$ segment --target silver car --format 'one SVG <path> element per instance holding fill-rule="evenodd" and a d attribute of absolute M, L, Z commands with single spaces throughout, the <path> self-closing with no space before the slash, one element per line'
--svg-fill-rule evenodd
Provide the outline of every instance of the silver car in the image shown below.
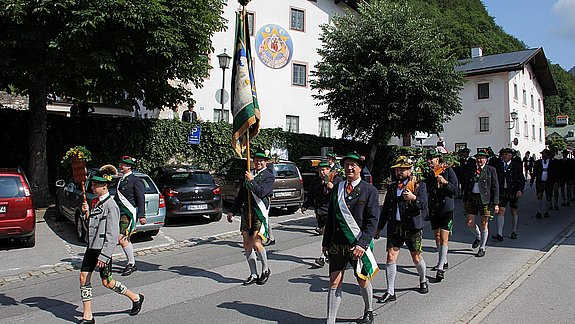
<path fill-rule="evenodd" d="M 81 212 L 81 206 L 83 201 L 81 185 L 74 182 L 74 180 L 69 180 L 66 184 L 66 180 L 59 180 L 55 183 L 57 188 L 56 195 L 56 211 L 58 216 L 66 218 L 71 221 L 76 225 L 76 234 L 79 241 L 84 242 L 86 237 L 87 227 L 86 221 L 82 221 Z M 135 231 L 142 232 L 153 237 L 158 234 L 165 221 L 166 212 L 164 196 L 159 191 L 156 185 L 149 176 L 143 173 L 135 171 L 134 175 L 140 178 L 144 182 L 145 192 L 145 200 L 146 218 L 147 222 L 144 226 L 138 222 Z M 90 177 L 85 183 L 86 198 L 88 202 L 97 197 L 92 193 Z M 116 187 L 113 183 L 110 187 L 110 193 L 113 197 L 116 191 Z M 98 170 L 89 170 L 89 175 L 95 174 Z"/>

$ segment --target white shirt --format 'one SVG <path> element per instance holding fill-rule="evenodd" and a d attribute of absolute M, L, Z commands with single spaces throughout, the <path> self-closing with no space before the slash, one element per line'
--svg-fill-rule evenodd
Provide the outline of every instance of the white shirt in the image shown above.
<path fill-rule="evenodd" d="M 548 179 L 548 174 L 547 170 L 550 162 L 548 159 L 546 163 L 545 160 L 542 160 L 542 172 L 541 181 L 547 181 Z"/>
<path fill-rule="evenodd" d="M 507 177 L 505 176 L 506 174 L 509 169 L 511 161 L 507 161 L 509 162 L 503 162 L 504 164 L 504 188 L 507 188 L 508 187 L 507 182 Z M 505 171 L 506 169 L 507 171 Z"/>
<path fill-rule="evenodd" d="M 123 179 L 130 175 L 131 173 L 132 175 L 132 171 L 131 170 L 125 173 L 123 173 L 122 178 Z"/>
<path fill-rule="evenodd" d="M 97 197 L 99 198 L 99 202 L 102 202 L 103 201 L 111 195 L 109 193 L 105 193 L 104 195 Z"/>
<path fill-rule="evenodd" d="M 474 184 L 472 191 L 472 193 L 480 193 L 479 184 L 479 183 L 477 180 Z M 481 173 L 484 167 L 481 167 Z"/>
<path fill-rule="evenodd" d="M 352 187 L 355 188 L 361 181 L 362 180 L 360 176 L 359 178 L 351 182 Z M 349 184 L 349 181 L 346 180 L 346 187 L 347 189 L 347 185 Z"/>

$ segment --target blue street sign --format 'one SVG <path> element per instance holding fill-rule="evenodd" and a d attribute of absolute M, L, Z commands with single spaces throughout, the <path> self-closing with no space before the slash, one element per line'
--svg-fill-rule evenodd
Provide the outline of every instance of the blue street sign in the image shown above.
<path fill-rule="evenodd" d="M 192 128 L 190 133 L 188 134 L 187 143 L 189 144 L 193 144 L 197 145 L 200 144 L 201 130 L 199 126 L 197 126 Z"/>

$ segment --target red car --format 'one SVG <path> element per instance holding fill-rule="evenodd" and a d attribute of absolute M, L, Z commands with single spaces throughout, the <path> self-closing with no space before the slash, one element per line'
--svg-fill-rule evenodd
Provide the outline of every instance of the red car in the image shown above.
<path fill-rule="evenodd" d="M 30 186 L 24 173 L 20 168 L 14 169 L 0 168 L 0 239 L 9 238 L 18 238 L 23 240 L 26 247 L 35 247 L 35 229 L 36 217 Z"/>

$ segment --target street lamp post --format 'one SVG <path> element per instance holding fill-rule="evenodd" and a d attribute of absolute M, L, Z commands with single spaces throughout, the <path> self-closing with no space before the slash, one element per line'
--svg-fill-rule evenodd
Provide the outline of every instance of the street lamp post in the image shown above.
<path fill-rule="evenodd" d="M 224 47 L 224 52 L 218 55 L 217 55 L 219 62 L 220 68 L 221 68 L 223 72 L 222 83 L 222 88 L 220 94 L 221 111 L 220 116 L 220 121 L 224 120 L 223 119 L 224 109 L 224 102 L 225 80 L 225 71 L 229 66 L 229 64 L 232 58 L 226 53 L 226 49 Z"/>

